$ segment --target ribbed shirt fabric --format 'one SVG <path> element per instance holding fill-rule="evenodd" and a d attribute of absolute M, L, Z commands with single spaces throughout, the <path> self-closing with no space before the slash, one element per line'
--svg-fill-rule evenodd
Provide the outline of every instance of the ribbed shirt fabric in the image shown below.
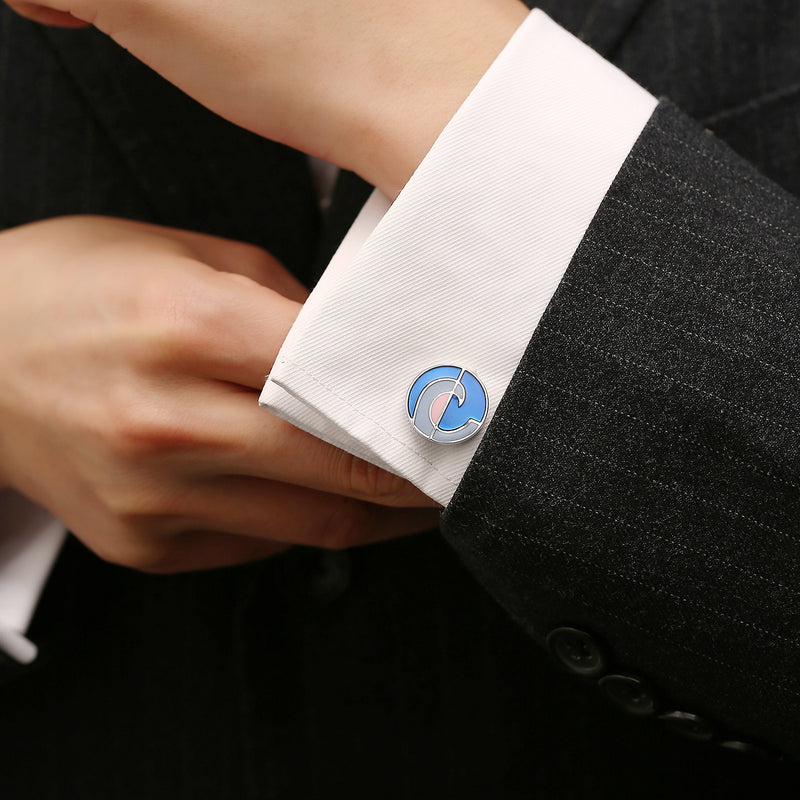
<path fill-rule="evenodd" d="M 607 190 L 655 108 L 656 99 L 541 12 L 532 11 L 447 126 L 393 205 L 377 192 L 373 194 L 298 317 L 279 354 L 260 398 L 264 408 L 345 450 L 404 477 L 446 506 L 481 440 L 481 432 L 464 442 L 446 445 L 420 436 L 410 423 L 405 399 L 417 376 L 440 365 L 467 369 L 483 384 L 489 400 L 483 431 L 506 390 L 527 344 Z"/>

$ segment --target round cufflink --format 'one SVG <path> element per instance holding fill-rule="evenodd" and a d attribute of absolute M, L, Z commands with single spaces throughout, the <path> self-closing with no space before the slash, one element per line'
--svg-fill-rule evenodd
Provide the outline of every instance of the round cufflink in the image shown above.
<path fill-rule="evenodd" d="M 425 439 L 442 444 L 455 444 L 465 441 L 475 435 L 483 425 L 488 413 L 488 395 L 480 380 L 472 373 L 458 366 L 444 365 L 431 368 L 419 375 L 412 383 L 406 399 L 406 411 L 413 427 Z"/>

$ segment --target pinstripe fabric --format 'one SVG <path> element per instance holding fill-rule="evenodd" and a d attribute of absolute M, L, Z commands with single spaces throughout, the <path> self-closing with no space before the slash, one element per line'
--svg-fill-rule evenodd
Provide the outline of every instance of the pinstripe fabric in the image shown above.
<path fill-rule="evenodd" d="M 620 661 L 656 682 L 667 703 L 705 712 L 733 733 L 748 733 L 796 754 L 796 663 L 792 656 L 798 628 L 795 582 L 797 479 L 795 457 L 797 354 L 792 335 L 796 298 L 797 213 L 795 201 L 744 166 L 727 149 L 663 111 L 663 120 L 648 130 L 598 215 L 522 365 L 516 389 L 494 434 L 532 458 L 536 475 L 510 475 L 525 486 L 527 513 L 506 521 L 490 515 L 482 534 L 473 540 L 480 551 L 491 541 L 507 543 L 514 534 L 537 567 L 498 588 L 531 631 L 541 636 L 549 624 L 583 621 L 606 636 Z M 798 148 L 800 11 L 794 3 L 776 1 L 736 5 L 668 0 L 646 4 L 614 60 L 652 92 L 666 92 L 784 187 L 796 192 L 800 187 Z M 467 543 L 481 527 L 475 518 L 465 528 L 464 501 L 479 485 L 484 502 L 487 477 L 476 474 L 462 486 L 461 500 L 452 507 L 453 534 L 471 562 L 477 550 Z M 521 401 L 537 424 L 524 431 L 513 427 L 522 412 Z M 482 574 L 492 573 L 502 550 L 492 546 Z M 496 442 L 483 463 L 490 475 L 500 451 Z"/>
<path fill-rule="evenodd" d="M 655 681 L 668 706 L 698 710 L 730 729 L 798 754 L 800 739 L 796 724 L 800 701 L 796 653 L 800 637 L 800 350 L 798 346 L 800 210 L 794 200 L 665 103 L 648 124 L 593 221 L 531 343 L 493 424 L 445 518 L 447 535 L 530 631 L 539 637 L 566 620 L 589 627 L 607 641 L 621 664 Z"/>
<path fill-rule="evenodd" d="M 800 132 L 797 109 L 800 105 L 800 7 L 792 0 L 758 0 L 754 2 L 722 2 L 718 0 L 654 0 L 645 5 L 636 24 L 629 31 L 622 46 L 614 53 L 614 63 L 657 96 L 669 96 L 680 108 L 709 127 L 768 176 L 795 194 L 800 193 L 800 152 L 795 145 Z"/>
<path fill-rule="evenodd" d="M 667 798 L 796 797 L 800 781 L 793 767 L 747 760 L 682 742 L 656 726 L 623 718 L 591 688 L 560 674 L 462 569 L 439 538 L 425 536 L 351 553 L 346 592 L 322 594 L 312 586 L 326 563 L 305 550 L 255 566 L 198 575 L 153 578 L 103 564 L 73 541 L 62 556 L 31 631 L 43 652 L 34 669 L 9 674 L 0 689 L 0 793 L 4 799 L 303 798 Z M 52 214 L 86 212 L 117 214 L 241 236 L 276 250 L 302 274 L 318 239 L 309 193 L 286 190 L 306 180 L 296 157 L 220 125 L 88 34 L 41 33 L 0 10 L 0 220 L 4 226 Z M 792 2 L 717 3 L 714 87 L 703 70 L 711 61 L 709 0 L 555 0 L 541 4 L 550 15 L 613 58 L 655 93 L 668 92 L 701 119 L 723 111 L 718 128 L 772 177 L 789 186 L 800 178 L 788 139 L 797 119 L 791 99 L 765 100 L 794 80 L 798 12 Z M 334 247 L 359 204 L 349 178 L 342 182 L 324 237 Z M 174 145 L 184 113 L 194 119 L 196 142 L 185 154 Z M 770 43 L 762 75 L 751 68 L 766 40 Z M 470 535 L 481 526 L 473 515 L 463 529 Z M 626 643 L 632 658 L 640 647 L 632 636 Z M 619 415 L 607 410 L 619 432 Z M 553 405 L 564 402 L 553 388 Z"/>

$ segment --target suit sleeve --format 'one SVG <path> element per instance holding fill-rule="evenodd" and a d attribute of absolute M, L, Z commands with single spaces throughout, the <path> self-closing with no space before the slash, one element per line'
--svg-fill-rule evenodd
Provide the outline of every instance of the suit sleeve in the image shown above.
<path fill-rule="evenodd" d="M 800 756 L 798 642 L 800 619 L 797 586 L 800 573 L 800 391 L 800 273 L 800 210 L 795 200 L 667 102 L 662 102 L 644 129 L 599 208 L 535 332 L 484 439 L 443 517 L 444 534 L 486 587 L 532 636 L 549 645 L 573 671 L 599 683 L 619 704 L 636 713 L 652 713 L 697 727 L 697 738 L 746 739 Z"/>
<path fill-rule="evenodd" d="M 690 736 L 742 749 L 748 743 L 800 755 L 797 727 L 798 537 L 798 246 L 800 215 L 795 201 L 666 101 L 661 103 L 535 11 L 491 67 L 355 255 L 331 262 L 284 344 L 262 397 L 271 410 L 343 447 L 407 477 L 445 505 L 443 533 L 485 586 L 518 621 L 565 665 L 633 714 L 654 716 Z M 405 400 L 414 379 L 438 364 L 468 368 L 487 385 L 492 416 L 483 440 L 446 447 L 420 438 L 409 423 Z M 631 125 L 618 126 L 627 109 Z"/>

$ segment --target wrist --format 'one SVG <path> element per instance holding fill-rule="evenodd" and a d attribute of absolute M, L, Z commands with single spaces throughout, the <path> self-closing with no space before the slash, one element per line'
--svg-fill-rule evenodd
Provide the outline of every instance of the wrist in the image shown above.
<path fill-rule="evenodd" d="M 382 69 L 362 70 L 354 79 L 350 96 L 343 98 L 342 106 L 350 111 L 342 126 L 343 134 L 331 159 L 356 172 L 392 199 L 399 193 L 444 128 L 528 14 L 528 8 L 517 0 L 473 0 L 465 7 L 435 12 L 414 30 L 414 38 L 397 34 L 382 52 Z"/>

